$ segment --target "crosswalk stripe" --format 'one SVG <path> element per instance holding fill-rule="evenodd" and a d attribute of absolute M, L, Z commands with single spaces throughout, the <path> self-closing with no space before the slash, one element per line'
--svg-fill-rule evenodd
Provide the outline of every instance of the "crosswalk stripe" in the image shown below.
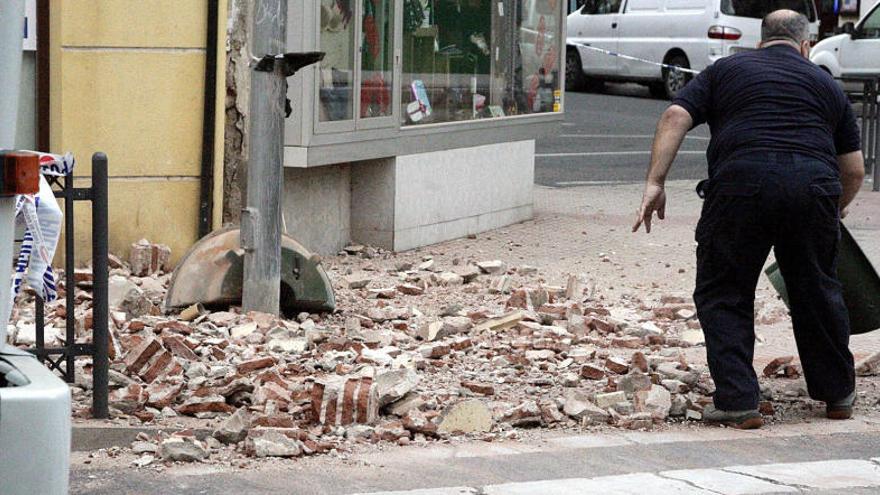
<path fill-rule="evenodd" d="M 836 490 L 852 488 L 880 487 L 880 458 L 869 460 L 853 459 L 724 467 L 724 468 L 663 471 L 659 473 L 639 473 L 589 478 L 570 478 L 508 483 L 485 486 L 481 488 L 467 487 L 456 487 L 365 493 L 358 495 L 596 495 L 641 495 L 648 492 L 654 495 L 754 495 L 774 493 L 797 493 L 803 489 Z"/>
<path fill-rule="evenodd" d="M 707 489 L 722 495 L 753 495 L 769 493 L 780 493 L 799 492 L 798 488 L 777 484 L 750 476 L 726 471 L 719 469 L 695 469 L 691 470 L 681 470 L 661 472 L 659 476 L 681 480 Z"/>
<path fill-rule="evenodd" d="M 724 470 L 745 474 L 764 479 L 768 479 L 783 484 L 822 489 L 836 489 L 880 486 L 880 466 L 868 460 L 845 459 L 841 460 L 822 461 L 799 463 L 773 464 L 750 466 L 735 466 Z"/>
<path fill-rule="evenodd" d="M 357 495 L 477 495 L 478 493 L 477 489 L 466 487 L 449 487 L 447 488 L 421 489 L 406 491 L 385 492 L 366 494 L 354 494 Z"/>

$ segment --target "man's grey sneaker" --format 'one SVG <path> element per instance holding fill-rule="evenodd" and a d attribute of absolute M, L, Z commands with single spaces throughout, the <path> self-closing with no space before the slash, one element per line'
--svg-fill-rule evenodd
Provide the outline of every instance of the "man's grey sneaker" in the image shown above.
<path fill-rule="evenodd" d="M 708 405 L 703 412 L 703 422 L 711 424 L 719 424 L 738 429 L 757 429 L 763 427 L 763 417 L 757 409 L 740 411 L 726 411 L 715 408 L 714 405 Z"/>
<path fill-rule="evenodd" d="M 826 403 L 826 415 L 828 419 L 842 420 L 851 418 L 853 413 L 853 407 L 856 397 L 855 391 L 854 391 L 846 397 L 840 400 Z"/>

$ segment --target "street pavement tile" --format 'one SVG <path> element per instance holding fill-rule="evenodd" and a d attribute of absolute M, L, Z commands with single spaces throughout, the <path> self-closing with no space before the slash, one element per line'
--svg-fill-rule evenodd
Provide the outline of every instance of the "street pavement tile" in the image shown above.
<path fill-rule="evenodd" d="M 880 466 L 866 460 L 845 459 L 838 460 L 796 463 L 772 464 L 753 466 L 737 466 L 725 468 L 725 470 L 744 474 L 770 480 L 787 485 L 795 485 L 820 489 L 838 489 L 856 487 L 867 487 L 880 486 Z"/>
<path fill-rule="evenodd" d="M 756 494 L 798 492 L 796 488 L 773 483 L 749 476 L 729 472 L 719 469 L 692 469 L 690 470 L 680 470 L 661 472 L 660 476 L 686 481 L 696 486 L 725 495 L 747 495 Z"/>

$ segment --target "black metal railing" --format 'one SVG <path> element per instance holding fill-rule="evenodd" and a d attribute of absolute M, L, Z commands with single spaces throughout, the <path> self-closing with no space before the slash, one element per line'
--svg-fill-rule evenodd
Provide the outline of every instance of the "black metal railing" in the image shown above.
<path fill-rule="evenodd" d="M 873 191 L 880 191 L 880 158 L 878 154 L 880 150 L 880 75 L 868 75 L 864 76 L 851 76 L 841 77 L 840 80 L 845 83 L 857 83 L 862 85 L 862 92 L 855 94 L 861 102 L 861 138 L 866 170 L 869 175 L 873 177 Z"/>
<path fill-rule="evenodd" d="M 76 188 L 72 174 L 62 177 L 46 176 L 56 197 L 63 200 L 64 208 L 65 295 L 66 311 L 64 345 L 59 347 L 45 347 L 45 310 L 43 300 L 37 296 L 35 316 L 36 336 L 35 347 L 30 350 L 49 368 L 60 373 L 67 383 L 75 382 L 75 359 L 79 356 L 91 356 L 93 360 L 92 369 L 93 392 L 92 413 L 95 418 L 107 418 L 109 413 L 108 406 L 108 370 L 109 366 L 108 301 L 108 162 L 105 153 L 95 153 L 92 158 L 91 188 Z M 76 343 L 75 290 L 76 285 L 74 272 L 75 258 L 75 205 L 76 201 L 90 201 L 92 208 L 92 270 L 93 274 L 92 301 L 92 344 Z"/>

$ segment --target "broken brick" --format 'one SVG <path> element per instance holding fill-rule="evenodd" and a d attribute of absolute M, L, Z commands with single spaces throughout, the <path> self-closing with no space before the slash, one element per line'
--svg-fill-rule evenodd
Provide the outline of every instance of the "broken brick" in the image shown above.
<path fill-rule="evenodd" d="M 162 337 L 162 342 L 164 346 L 176 356 L 191 361 L 198 361 L 199 358 L 186 343 L 182 336 L 175 335 L 167 335 Z"/>
<path fill-rule="evenodd" d="M 226 413 L 232 412 L 236 409 L 226 403 L 224 397 L 217 395 L 211 395 L 202 397 L 191 397 L 175 409 L 178 413 L 186 415 L 194 415 L 198 413 L 205 413 L 209 412 Z"/>
<path fill-rule="evenodd" d="M 156 353 L 162 349 L 162 345 L 154 337 L 145 339 L 125 356 L 124 363 L 128 372 L 132 374 L 137 374 L 150 360 Z"/>
<path fill-rule="evenodd" d="M 275 359 L 269 356 L 264 356 L 266 357 L 252 359 L 238 364 L 237 369 L 238 373 L 245 374 L 275 365 Z"/>
<path fill-rule="evenodd" d="M 605 367 L 610 371 L 617 374 L 626 374 L 629 370 L 629 364 L 625 361 L 619 358 L 613 357 L 608 357 L 605 362 Z"/>
<path fill-rule="evenodd" d="M 604 370 L 598 367 L 591 364 L 585 364 L 581 369 L 580 373 L 581 377 L 592 380 L 600 380 L 604 378 L 606 374 Z"/>
<path fill-rule="evenodd" d="M 774 376 L 777 372 L 785 366 L 790 364 L 794 361 L 794 356 L 784 356 L 782 357 L 778 357 L 774 359 L 764 368 L 763 373 L 764 377 L 770 377 Z"/>
<path fill-rule="evenodd" d="M 462 381 L 461 386 L 475 393 L 483 395 L 494 395 L 495 389 L 491 384 L 471 381 Z"/>

